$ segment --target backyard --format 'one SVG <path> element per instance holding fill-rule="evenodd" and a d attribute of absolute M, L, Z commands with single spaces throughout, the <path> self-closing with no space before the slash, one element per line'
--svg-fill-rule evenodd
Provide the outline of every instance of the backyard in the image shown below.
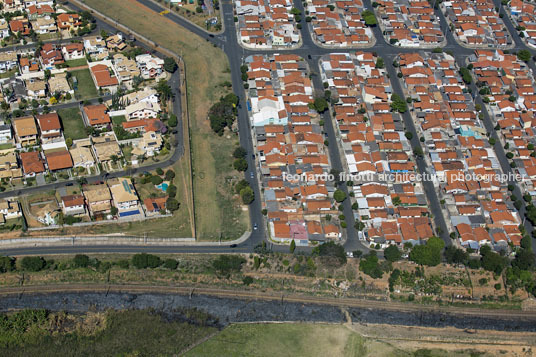
<path fill-rule="evenodd" d="M 61 120 L 65 134 L 65 138 L 70 138 L 73 140 L 81 139 L 87 137 L 82 117 L 80 111 L 78 107 L 72 108 L 66 108 L 58 110 L 58 114 Z"/>
<path fill-rule="evenodd" d="M 78 99 L 88 99 L 97 97 L 98 93 L 90 73 L 89 69 L 82 69 L 76 70 L 70 72 L 72 76 L 71 79 L 71 85 L 75 77 L 77 81 L 77 86 L 75 92 L 75 97 Z"/>
<path fill-rule="evenodd" d="M 119 22 L 146 36 L 166 48 L 172 49 L 183 57 L 185 61 L 188 99 L 188 107 L 190 111 L 190 130 L 192 149 L 195 201 L 197 239 L 202 240 L 232 239 L 239 238 L 248 226 L 248 213 L 242 210 L 239 200 L 234 194 L 230 186 L 233 178 L 242 176 L 232 168 L 232 152 L 239 138 L 233 134 L 227 134 L 222 137 L 215 135 L 211 130 L 207 116 L 208 109 L 219 97 L 227 92 L 222 83 L 230 81 L 230 71 L 228 60 L 223 52 L 206 41 L 189 32 L 182 27 L 133 0 L 87 0 L 85 3 L 115 19 Z"/>

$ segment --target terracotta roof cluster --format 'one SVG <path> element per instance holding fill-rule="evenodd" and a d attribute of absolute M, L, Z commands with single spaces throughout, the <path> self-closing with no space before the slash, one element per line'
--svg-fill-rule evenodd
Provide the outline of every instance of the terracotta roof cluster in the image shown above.
<path fill-rule="evenodd" d="M 521 233 L 517 227 L 521 222 L 519 215 L 508 198 L 507 183 L 499 178 L 504 175 L 495 152 L 488 141 L 487 132 L 480 117 L 472 96 L 459 73 L 459 69 L 453 57 L 445 53 L 435 54 L 414 53 L 400 55 L 399 59 L 400 70 L 409 95 L 412 99 L 414 121 L 419 124 L 420 130 L 433 173 L 437 178 L 439 186 L 452 226 L 457 227 L 461 224 L 469 225 L 472 232 L 464 232 L 466 239 L 460 237 L 462 244 L 477 248 L 484 240 L 476 240 L 467 238 L 478 227 L 487 227 L 492 237 L 485 242 L 495 243 L 494 234 L 502 232 L 512 241 Z M 492 52 L 478 50 L 474 57 L 474 72 L 483 92 L 490 90 L 490 98 L 504 99 L 501 93 L 505 84 L 512 85 L 515 77 L 508 78 L 521 68 L 515 57 L 505 55 L 500 51 Z M 504 76 L 498 74 L 498 63 L 505 63 Z M 521 70 L 519 80 L 523 83 L 526 77 Z M 480 236 L 480 229 L 475 232 Z"/>
<path fill-rule="evenodd" d="M 433 234 L 425 194 L 421 183 L 415 180 L 416 167 L 410 144 L 404 135 L 405 129 L 400 114 L 391 111 L 391 84 L 385 69 L 376 68 L 377 58 L 371 53 L 357 52 L 352 54 L 332 54 L 324 56 L 320 62 L 322 73 L 325 77 L 332 95 L 333 108 L 347 167 L 345 171 L 354 176 L 353 190 L 358 209 L 357 214 L 365 225 L 365 236 L 371 243 L 390 243 L 399 244 L 409 241 L 413 243 L 430 238 Z"/>
<path fill-rule="evenodd" d="M 309 108 L 308 104 L 313 102 L 313 88 L 307 72 L 304 60 L 297 55 L 285 54 L 270 56 L 253 55 L 246 59 L 250 89 L 248 100 L 251 107 L 251 120 L 257 134 L 255 137 L 259 163 L 262 173 L 262 184 L 264 188 L 264 200 L 263 205 L 267 210 L 274 239 L 287 239 L 306 240 L 324 236 L 322 217 L 331 212 L 333 203 L 328 187 L 329 185 L 321 175 L 329 173 L 330 165 L 327 151 L 319 122 L 319 116 Z M 317 224 L 321 226 L 310 233 L 307 228 Z M 300 179 L 287 176 L 296 174 L 304 176 Z"/>
<path fill-rule="evenodd" d="M 288 0 L 261 0 L 257 1 L 249 0 L 239 0 L 234 2 L 238 19 L 237 27 L 241 43 L 251 46 L 261 48 L 270 48 L 273 46 L 287 46 L 298 43 L 300 38 L 300 33 L 297 29 L 293 20 L 293 15 L 289 13 L 292 8 L 292 1 Z"/>
<path fill-rule="evenodd" d="M 343 1 L 331 0 L 308 0 L 307 5 L 308 14 L 313 18 L 311 22 L 315 38 L 320 42 L 327 45 L 350 46 L 360 44 L 365 44 L 371 42 L 373 37 L 372 31 L 366 27 L 361 15 L 364 10 L 364 6 L 362 0 Z"/>
<path fill-rule="evenodd" d="M 529 44 L 534 45 L 536 42 L 536 5 L 525 1 L 519 0 L 510 0 L 507 7 L 509 11 L 515 27 L 521 27 L 525 29 L 523 31 L 524 35 L 524 40 Z"/>
<path fill-rule="evenodd" d="M 454 25 L 455 33 L 459 40 L 469 45 L 492 46 L 506 46 L 511 40 L 503 21 L 495 9 L 495 3 L 491 0 L 454 0 L 441 5 L 443 12 L 449 23 Z"/>
<path fill-rule="evenodd" d="M 382 24 L 385 29 L 384 35 L 387 40 L 403 47 L 414 46 L 419 46 L 420 44 L 431 45 L 438 45 L 445 39 L 440 27 L 439 19 L 435 16 L 433 7 L 431 3 L 425 0 L 415 1 L 403 0 L 385 1 L 379 0 L 376 9 L 378 19 Z"/>

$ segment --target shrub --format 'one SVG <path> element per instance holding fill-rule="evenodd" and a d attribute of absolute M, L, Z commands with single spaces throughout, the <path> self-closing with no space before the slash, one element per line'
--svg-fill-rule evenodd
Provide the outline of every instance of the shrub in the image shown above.
<path fill-rule="evenodd" d="M 81 254 L 77 254 L 73 259 L 73 265 L 78 268 L 84 268 L 88 266 L 89 264 L 89 257 L 86 255 Z"/>
<path fill-rule="evenodd" d="M 23 270 L 35 272 L 42 270 L 45 266 L 46 262 L 44 258 L 35 256 L 29 256 L 27 257 L 23 257 L 21 261 L 21 267 Z"/>
<path fill-rule="evenodd" d="M 240 272 L 242 265 L 247 261 L 243 257 L 235 255 L 221 255 L 212 261 L 212 266 L 217 272 L 221 274 L 228 275 L 234 272 Z"/>
<path fill-rule="evenodd" d="M 138 253 L 140 254 L 135 254 L 132 258 L 132 265 L 139 269 L 154 268 L 155 268 L 161 265 L 162 263 L 161 259 L 157 256 L 151 254 L 143 253 Z"/>
<path fill-rule="evenodd" d="M 169 259 L 164 260 L 163 266 L 167 269 L 172 270 L 176 270 L 178 266 L 178 264 L 177 260 L 169 258 Z"/>

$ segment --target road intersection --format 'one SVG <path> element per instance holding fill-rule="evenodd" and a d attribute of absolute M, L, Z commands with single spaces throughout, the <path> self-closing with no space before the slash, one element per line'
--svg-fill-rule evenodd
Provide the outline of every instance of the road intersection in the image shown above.
<path fill-rule="evenodd" d="M 397 79 L 396 70 L 392 64 L 395 57 L 401 53 L 412 53 L 418 51 L 432 51 L 431 49 L 405 48 L 394 46 L 386 42 L 378 25 L 372 28 L 377 42 L 370 48 L 352 48 L 330 49 L 318 46 L 313 39 L 308 25 L 302 18 L 302 47 L 291 49 L 255 50 L 245 48 L 238 42 L 234 19 L 234 10 L 232 1 L 224 0 L 220 3 L 224 30 L 218 34 L 212 34 L 172 12 L 162 15 L 222 49 L 228 57 L 231 69 L 232 85 L 242 104 L 238 110 L 238 124 L 240 136 L 240 143 L 248 152 L 247 158 L 249 167 L 255 167 L 254 150 L 250 123 L 245 103 L 246 99 L 242 81 L 240 67 L 247 56 L 259 54 L 264 55 L 284 52 L 299 55 L 307 61 L 311 70 L 313 83 L 317 91 L 324 90 L 318 71 L 319 58 L 330 53 L 346 53 L 358 51 L 373 52 L 384 59 L 385 65 L 392 82 L 394 92 L 404 97 L 400 83 Z M 252 231 L 248 239 L 234 246 L 233 242 L 228 242 L 223 245 L 216 243 L 212 246 L 175 245 L 171 246 L 111 245 L 52 247 L 53 246 L 13 249 L 3 249 L 1 253 L 12 255 L 35 254 L 66 254 L 100 252 L 132 253 L 141 251 L 157 253 L 197 253 L 250 252 L 267 237 L 261 206 L 259 181 L 248 174 L 246 176 L 254 191 L 256 199 L 249 207 L 251 226 L 257 225 L 258 229 Z M 455 39 L 441 11 L 437 8 L 436 13 L 446 37 L 445 51 L 451 51 L 459 66 L 465 66 L 466 59 L 476 51 L 460 45 Z M 447 245 L 452 244 L 436 191 L 431 181 L 424 181 L 424 186 L 436 227 L 441 229 L 441 237 Z M 170 165 L 181 157 L 183 151 L 180 142 L 170 159 L 144 167 L 131 169 L 127 172 L 110 173 L 106 178 L 112 178 L 127 174 L 131 175 Z M 516 52 L 523 49 L 529 49 L 519 37 L 506 12 L 499 0 L 493 0 L 503 15 L 503 19 L 514 43 L 510 50 Z M 358 239 L 356 231 L 351 224 L 346 230 L 345 250 L 350 251 L 357 249 L 368 250 Z M 412 133 L 411 145 L 416 148 L 421 146 L 411 114 L 407 112 L 402 115 L 406 129 Z M 334 125 L 328 112 L 324 114 L 325 130 L 330 143 L 337 143 Z M 329 150 L 331 164 L 334 169 L 344 171 L 337 145 L 332 145 Z M 16 192 L 17 195 L 31 193 L 45 189 L 56 189 L 70 182 L 66 181 L 45 186 L 24 188 Z M 495 149 L 502 168 L 507 173 L 511 171 L 510 165 L 498 140 Z M 136 0 L 141 4 L 156 12 L 160 13 L 165 8 L 152 0 Z M 488 113 L 483 105 L 484 124 L 493 137 L 497 137 Z M 172 78 L 170 84 L 174 90 L 176 98 L 180 98 L 177 72 Z M 347 217 L 353 217 L 350 200 L 345 200 L 343 213 Z M 417 158 L 417 165 L 420 172 L 428 172 L 427 164 L 423 158 Z M 294 0 L 294 6 L 304 12 L 301 0 Z M 273 249 L 277 251 L 288 251 L 287 247 L 274 245 Z M 514 192 L 518 198 L 522 196 L 520 189 L 516 184 Z M 13 196 L 13 192 L 0 193 L 0 198 Z M 371 0 L 364 0 L 366 7 L 372 11 Z M 99 181 L 105 178 L 101 175 L 87 180 Z M 536 75 L 535 64 L 531 60 L 530 67 Z M 478 94 L 474 100 L 482 105 L 482 100 Z M 532 232 L 532 226 L 526 221 L 526 228 Z M 473 93 L 478 93 L 473 82 L 472 87 Z M 341 188 L 348 193 L 344 183 Z M 524 217 L 524 207 L 519 213 Z M 301 248 L 303 252 L 311 248 Z M 106 28 L 111 26 L 103 24 Z M 180 113 L 180 102 L 178 109 Z"/>

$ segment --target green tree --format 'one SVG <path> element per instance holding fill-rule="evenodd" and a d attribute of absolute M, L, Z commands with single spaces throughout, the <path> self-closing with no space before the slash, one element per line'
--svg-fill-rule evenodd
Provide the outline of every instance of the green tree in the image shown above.
<path fill-rule="evenodd" d="M 36 256 L 27 256 L 22 258 L 21 263 L 21 268 L 26 271 L 30 271 L 35 272 L 42 270 L 45 266 L 46 262 L 44 258 Z"/>
<path fill-rule="evenodd" d="M 373 12 L 369 10 L 366 10 L 361 13 L 361 17 L 364 21 L 367 26 L 374 26 L 377 24 L 377 20 Z"/>
<path fill-rule="evenodd" d="M 345 264 L 347 259 L 343 246 L 332 241 L 328 241 L 330 242 L 325 243 L 313 248 L 313 255 L 320 256 L 337 258 L 337 259 L 341 264 Z"/>
<path fill-rule="evenodd" d="M 375 279 L 379 279 L 383 276 L 383 272 L 380 267 L 378 258 L 375 251 L 370 251 L 364 258 L 360 260 L 359 267 L 360 271 L 364 272 L 366 274 Z"/>
<path fill-rule="evenodd" d="M 242 265 L 247 261 L 243 257 L 235 255 L 221 255 L 212 261 L 212 265 L 215 270 L 219 273 L 223 275 L 230 275 L 231 273 L 240 272 Z"/>
<path fill-rule="evenodd" d="M 530 61 L 531 57 L 532 57 L 530 51 L 525 49 L 521 49 L 517 54 L 518 59 L 522 61 L 526 62 Z"/>
<path fill-rule="evenodd" d="M 340 203 L 344 201 L 346 198 L 347 197 L 345 192 L 339 189 L 338 189 L 334 192 L 333 197 L 336 201 Z"/>
<path fill-rule="evenodd" d="M 254 192 L 251 188 L 252 187 L 247 186 L 240 191 L 240 195 L 243 203 L 245 204 L 249 204 L 252 203 L 255 197 Z"/>
<path fill-rule="evenodd" d="M 384 62 L 383 58 L 379 57 L 378 57 L 375 64 L 375 68 L 381 69 L 384 68 Z"/>
<path fill-rule="evenodd" d="M 408 107 L 406 101 L 399 96 L 398 94 L 394 93 L 391 96 L 391 103 L 390 105 L 392 110 L 394 110 L 400 113 L 403 113 L 407 111 Z"/>
<path fill-rule="evenodd" d="M 401 256 L 401 253 L 397 246 L 393 245 L 389 245 L 384 251 L 384 255 L 385 259 L 391 262 L 397 261 L 400 260 Z"/>
<path fill-rule="evenodd" d="M 173 73 L 177 70 L 178 66 L 174 58 L 170 57 L 166 57 L 164 60 L 164 68 L 167 72 L 172 73 Z"/>
<path fill-rule="evenodd" d="M 179 209 L 180 204 L 179 203 L 176 199 L 172 197 L 168 197 L 168 198 L 166 201 L 166 209 L 167 209 L 172 212 L 173 212 Z"/>
<path fill-rule="evenodd" d="M 170 169 L 165 172 L 165 180 L 168 181 L 172 181 L 175 177 L 176 176 L 174 171 Z"/>
<path fill-rule="evenodd" d="M 247 170 L 248 166 L 248 164 L 245 158 L 239 158 L 234 160 L 233 166 L 235 170 L 243 172 Z"/>
<path fill-rule="evenodd" d="M 3 273 L 10 272 L 14 270 L 15 270 L 15 258 L 6 256 L 0 256 L 0 273 Z"/>
<path fill-rule="evenodd" d="M 178 124 L 178 119 L 176 115 L 172 113 L 173 114 L 170 114 L 169 118 L 167 123 L 169 127 L 176 127 Z"/>
<path fill-rule="evenodd" d="M 314 103 L 313 104 L 314 108 L 317 112 L 321 113 L 325 112 L 328 107 L 328 105 L 327 100 L 323 97 L 318 97 L 314 99 Z"/>
<path fill-rule="evenodd" d="M 295 239 L 293 239 L 290 244 L 290 248 L 289 249 L 291 254 L 293 254 L 296 248 L 296 244 L 294 240 Z"/>
<path fill-rule="evenodd" d="M 88 256 L 83 254 L 77 254 L 73 259 L 73 265 L 78 268 L 84 268 L 88 266 L 90 260 Z"/>
<path fill-rule="evenodd" d="M 168 258 L 169 259 L 165 259 L 163 264 L 164 268 L 171 270 L 176 270 L 178 266 L 178 261 L 174 259 Z"/>
<path fill-rule="evenodd" d="M 244 148 L 240 146 L 236 148 L 235 149 L 233 152 L 233 156 L 235 159 L 244 158 L 245 158 L 247 154 L 247 150 Z"/>
<path fill-rule="evenodd" d="M 161 259 L 157 256 L 151 254 L 143 253 L 138 253 L 133 256 L 131 260 L 133 266 L 139 269 L 154 268 L 155 268 L 161 265 L 162 263 Z"/>

